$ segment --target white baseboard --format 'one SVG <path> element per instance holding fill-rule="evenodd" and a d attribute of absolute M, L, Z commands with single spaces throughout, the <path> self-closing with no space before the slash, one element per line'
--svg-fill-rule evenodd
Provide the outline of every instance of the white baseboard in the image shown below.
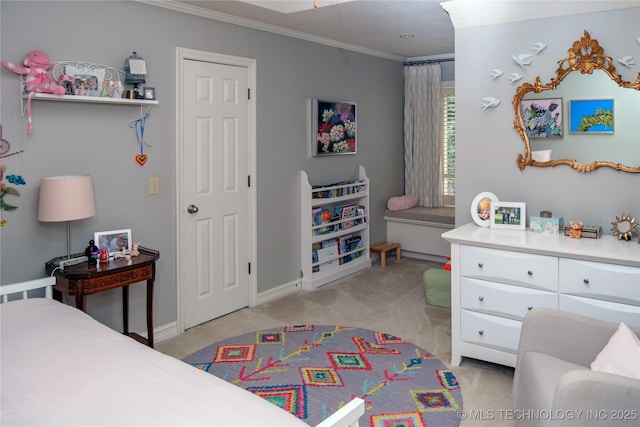
<path fill-rule="evenodd" d="M 259 293 L 256 300 L 256 306 L 282 297 L 292 293 L 298 292 L 302 290 L 302 286 L 301 279 L 299 279 L 294 281 L 280 285 L 263 292 Z"/>
<path fill-rule="evenodd" d="M 301 280 L 296 280 L 291 282 L 283 284 L 258 294 L 256 300 L 256 306 L 285 296 L 302 290 Z M 154 341 L 157 343 L 174 337 L 178 335 L 177 326 L 177 322 L 176 321 L 154 328 Z M 146 332 L 139 334 L 147 338 L 146 330 Z"/>

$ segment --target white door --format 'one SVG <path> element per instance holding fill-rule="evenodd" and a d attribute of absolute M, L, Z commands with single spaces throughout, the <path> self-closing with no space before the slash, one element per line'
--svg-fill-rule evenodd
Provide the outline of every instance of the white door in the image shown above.
<path fill-rule="evenodd" d="M 250 166 L 248 135 L 249 135 L 248 68 L 188 59 L 182 59 L 181 64 L 179 99 L 179 150 L 182 154 L 178 172 L 181 178 L 178 246 L 179 272 L 182 300 L 182 314 L 184 330 L 249 305 L 250 295 L 251 226 L 249 213 L 250 199 L 248 179 Z"/>

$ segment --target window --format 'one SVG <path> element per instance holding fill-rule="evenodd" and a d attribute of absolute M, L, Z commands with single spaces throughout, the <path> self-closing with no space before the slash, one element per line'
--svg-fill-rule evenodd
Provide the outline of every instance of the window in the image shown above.
<path fill-rule="evenodd" d="M 443 184 L 444 206 L 455 206 L 455 90 L 453 84 L 443 82 L 441 89 L 443 101 L 443 127 L 442 146 Z"/>

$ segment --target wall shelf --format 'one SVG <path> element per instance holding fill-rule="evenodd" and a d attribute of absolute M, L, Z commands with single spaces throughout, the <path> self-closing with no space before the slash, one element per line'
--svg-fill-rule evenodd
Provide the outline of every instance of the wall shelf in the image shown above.
<path fill-rule="evenodd" d="M 57 95 L 42 93 L 32 93 L 28 95 L 23 95 L 23 99 L 31 98 L 33 100 L 41 100 L 50 101 L 67 102 L 90 103 L 98 103 L 120 105 L 132 105 L 136 106 L 149 105 L 155 105 L 159 104 L 158 100 L 133 99 L 123 98 L 115 98 L 92 96 L 62 95 Z"/>

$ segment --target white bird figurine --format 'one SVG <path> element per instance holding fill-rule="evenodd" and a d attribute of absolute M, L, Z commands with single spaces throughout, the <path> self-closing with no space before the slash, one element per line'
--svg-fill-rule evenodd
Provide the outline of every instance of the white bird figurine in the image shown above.
<path fill-rule="evenodd" d="M 494 80 L 499 77 L 503 75 L 504 72 L 502 70 L 498 69 L 493 69 L 492 71 L 491 69 L 490 75 L 492 78 Z"/>
<path fill-rule="evenodd" d="M 530 54 L 520 54 L 518 55 L 512 55 L 512 58 L 515 63 L 519 65 L 524 69 L 526 69 L 526 66 L 531 64 L 533 56 Z"/>
<path fill-rule="evenodd" d="M 534 43 L 532 49 L 536 54 L 540 54 L 547 46 L 548 45 L 542 42 L 536 42 L 538 43 Z"/>
<path fill-rule="evenodd" d="M 500 103 L 500 100 L 494 97 L 486 97 L 482 98 L 482 104 L 481 102 L 482 111 L 484 111 L 488 108 L 493 108 L 497 107 Z"/>
<path fill-rule="evenodd" d="M 628 68 L 635 64 L 635 58 L 631 56 L 625 56 L 621 58 L 618 58 L 617 60 L 618 62 Z"/>
<path fill-rule="evenodd" d="M 509 73 L 509 81 L 512 83 L 514 83 L 522 79 L 522 75 L 518 74 L 520 73 Z"/>

